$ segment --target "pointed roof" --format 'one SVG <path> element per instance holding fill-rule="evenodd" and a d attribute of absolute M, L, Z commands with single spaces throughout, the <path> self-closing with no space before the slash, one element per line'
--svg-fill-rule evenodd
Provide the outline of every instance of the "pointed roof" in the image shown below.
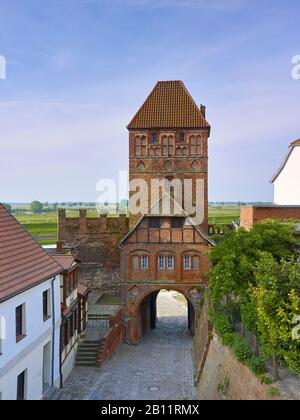
<path fill-rule="evenodd" d="M 128 129 L 175 128 L 208 128 L 210 127 L 204 115 L 198 107 L 182 81 L 159 81 L 154 88 L 146 100 L 127 127 Z"/>
<path fill-rule="evenodd" d="M 1 203 L 0 205 L 0 302 L 8 299 L 58 274 L 63 271 L 62 266 L 55 261 L 33 238 L 5 208 Z"/>
<path fill-rule="evenodd" d="M 121 241 L 120 244 L 121 248 L 125 242 L 139 226 L 145 217 L 183 217 L 189 220 L 190 224 L 194 227 L 203 239 L 212 245 L 214 245 L 214 242 L 210 240 L 210 239 L 200 228 L 200 227 L 195 224 L 193 220 L 188 214 L 169 194 L 165 193 L 153 206 L 149 208 L 147 212 L 143 215 L 142 215 L 140 219 L 136 224 L 126 235 Z M 170 204 L 170 212 L 166 212 L 164 201 L 165 199 L 169 200 Z"/>
<path fill-rule="evenodd" d="M 295 147 L 296 147 L 300 146 L 300 139 L 293 141 L 290 145 L 287 153 L 281 165 L 278 170 L 277 170 L 269 182 L 274 183 L 280 174 L 282 172 L 288 161 L 290 156 L 292 153 Z"/>

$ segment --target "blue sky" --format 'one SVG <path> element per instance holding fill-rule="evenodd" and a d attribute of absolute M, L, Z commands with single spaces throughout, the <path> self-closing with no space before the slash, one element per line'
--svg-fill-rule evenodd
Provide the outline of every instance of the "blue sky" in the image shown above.
<path fill-rule="evenodd" d="M 117 178 L 119 170 L 126 170 L 128 162 L 128 138 L 126 126 L 157 80 L 182 79 L 197 103 L 207 105 L 207 117 L 212 126 L 210 142 L 210 200 L 272 201 L 272 189 L 269 179 L 282 160 L 290 142 L 299 137 L 300 80 L 296 81 L 291 77 L 292 57 L 300 53 L 300 4 L 297 0 L 23 0 L 0 0 L 0 52 L 7 60 L 7 79 L 0 81 L 0 201 L 26 202 L 35 199 L 43 201 L 96 201 L 96 186 L 100 178 Z"/>

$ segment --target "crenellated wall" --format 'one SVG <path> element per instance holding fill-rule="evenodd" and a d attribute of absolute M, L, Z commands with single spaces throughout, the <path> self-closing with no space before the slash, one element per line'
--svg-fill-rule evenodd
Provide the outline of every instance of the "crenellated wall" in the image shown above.
<path fill-rule="evenodd" d="M 79 210 L 79 217 L 66 217 L 66 210 L 59 210 L 58 215 L 58 241 L 62 243 L 65 248 L 69 248 L 74 256 L 79 259 L 81 263 L 79 268 L 80 280 L 83 284 L 93 289 L 114 290 L 119 288 L 120 278 L 120 253 L 119 244 L 122 238 L 127 234 L 129 225 L 128 218 L 124 213 L 115 218 L 105 215 L 101 215 L 97 218 L 89 218 L 86 210 Z"/>

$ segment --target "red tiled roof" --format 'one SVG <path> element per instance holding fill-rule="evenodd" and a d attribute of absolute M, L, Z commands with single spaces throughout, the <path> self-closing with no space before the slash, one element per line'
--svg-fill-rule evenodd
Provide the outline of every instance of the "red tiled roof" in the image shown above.
<path fill-rule="evenodd" d="M 74 261 L 75 261 L 74 257 L 71 255 L 62 255 L 56 254 L 51 257 L 54 258 L 56 262 L 60 264 L 63 268 L 65 270 L 70 270 Z"/>
<path fill-rule="evenodd" d="M 81 283 L 79 281 L 77 288 L 78 295 L 79 293 L 82 297 L 83 296 L 88 292 L 88 288 Z"/>
<path fill-rule="evenodd" d="M 48 279 L 62 271 L 62 268 L 23 228 L 13 216 L 0 203 L 0 301 L 3 301 Z"/>
<path fill-rule="evenodd" d="M 154 88 L 146 100 L 127 127 L 129 129 L 158 128 L 201 128 L 205 127 L 209 128 L 209 125 L 201 111 L 192 98 L 182 81 L 159 81 Z"/>

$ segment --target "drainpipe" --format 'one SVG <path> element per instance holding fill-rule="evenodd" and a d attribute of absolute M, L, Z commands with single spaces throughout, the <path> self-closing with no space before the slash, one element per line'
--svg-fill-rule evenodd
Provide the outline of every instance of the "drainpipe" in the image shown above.
<path fill-rule="evenodd" d="M 52 348 L 51 375 L 51 385 L 53 388 L 54 384 L 54 365 L 55 347 L 55 326 L 56 322 L 55 315 L 55 298 L 54 293 L 55 287 L 54 289 L 55 276 L 52 280 L 51 285 L 52 306 Z"/>

